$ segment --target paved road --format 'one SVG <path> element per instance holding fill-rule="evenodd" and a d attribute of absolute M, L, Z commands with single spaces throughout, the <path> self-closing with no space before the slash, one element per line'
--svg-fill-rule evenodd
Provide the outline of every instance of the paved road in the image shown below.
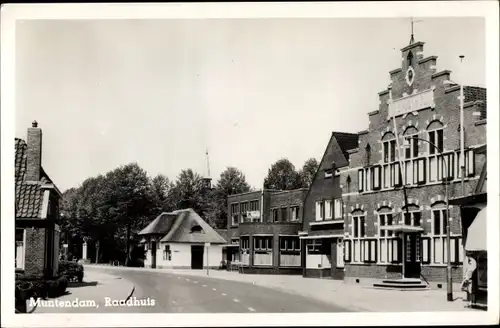
<path fill-rule="evenodd" d="M 230 281 L 206 277 L 185 276 L 176 274 L 119 270 L 111 270 L 105 272 L 121 277 L 125 281 L 133 283 L 136 288 L 134 296 L 140 299 L 155 299 L 155 305 L 129 308 L 120 307 L 116 308 L 102 307 L 85 312 L 116 312 L 177 313 L 283 313 L 310 312 L 347 312 L 347 310 L 312 299 L 246 283 Z M 123 294 L 127 295 L 129 291 L 124 290 Z"/>

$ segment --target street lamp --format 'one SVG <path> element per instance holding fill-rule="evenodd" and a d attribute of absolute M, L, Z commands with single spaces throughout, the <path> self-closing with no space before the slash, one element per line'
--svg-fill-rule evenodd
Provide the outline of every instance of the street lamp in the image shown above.
<path fill-rule="evenodd" d="M 433 143 L 425 139 L 414 137 L 413 138 L 427 143 L 439 152 L 446 166 L 445 194 L 446 200 L 446 218 L 447 222 L 446 227 L 447 253 L 447 301 L 453 301 L 453 289 L 452 280 L 451 257 L 451 229 L 450 224 L 451 222 L 449 212 L 449 200 L 448 175 L 450 171 L 449 161 L 445 162 L 445 158 L 442 150 Z M 406 139 L 403 144 L 403 148 L 407 148 L 410 147 L 410 143 Z"/>
<path fill-rule="evenodd" d="M 465 140 L 464 133 L 464 91 L 463 85 L 450 80 L 442 82 L 446 85 L 460 85 L 460 94 L 459 98 L 460 102 L 460 147 L 461 155 L 460 160 L 461 178 L 461 182 L 462 196 L 465 196 L 464 182 L 465 170 L 465 161 L 464 144 Z M 463 54 L 459 56 L 461 63 L 464 58 Z"/>

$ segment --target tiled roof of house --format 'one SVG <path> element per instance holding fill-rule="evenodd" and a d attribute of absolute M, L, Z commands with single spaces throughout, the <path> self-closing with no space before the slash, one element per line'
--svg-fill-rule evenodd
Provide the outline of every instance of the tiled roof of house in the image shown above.
<path fill-rule="evenodd" d="M 170 229 L 175 221 L 176 215 L 169 213 L 165 212 L 162 213 L 156 218 L 151 223 L 138 233 L 138 235 L 142 235 L 157 234 L 163 235 L 167 234 Z"/>
<path fill-rule="evenodd" d="M 163 242 L 194 243 L 202 243 L 225 244 L 226 240 L 206 222 L 192 209 L 185 209 L 172 212 L 170 213 L 175 215 L 175 221 L 167 235 L 160 240 Z M 197 226 L 201 227 L 201 231 L 194 231 L 192 228 Z"/>
<path fill-rule="evenodd" d="M 342 152 L 347 162 L 348 162 L 349 158 L 348 150 L 354 149 L 358 147 L 359 137 L 358 139 L 358 134 L 339 132 L 333 132 L 333 135 L 337 141 L 337 142 L 339 146 L 342 150 Z M 341 163 L 336 163 L 339 164 Z"/>
<path fill-rule="evenodd" d="M 225 239 L 226 243 L 229 242 L 229 238 L 228 231 L 227 229 L 215 229 L 215 230 L 221 237 Z"/>
<path fill-rule="evenodd" d="M 486 88 L 470 86 L 464 86 L 464 95 L 465 97 L 464 102 L 466 103 L 472 101 L 482 101 L 485 103 L 484 104 L 481 108 L 480 113 L 481 111 L 480 119 L 486 119 L 487 97 L 487 95 Z"/>
<path fill-rule="evenodd" d="M 40 184 L 32 184 L 26 183 L 25 178 L 27 162 L 27 145 L 24 140 L 17 138 L 15 140 L 15 202 L 16 218 L 35 218 L 40 217 L 41 207 L 42 207 L 43 195 Z M 50 181 L 45 175 L 43 177 Z"/>

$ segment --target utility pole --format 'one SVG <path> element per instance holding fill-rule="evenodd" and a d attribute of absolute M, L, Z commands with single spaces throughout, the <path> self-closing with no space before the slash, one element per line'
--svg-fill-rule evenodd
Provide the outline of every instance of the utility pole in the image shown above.
<path fill-rule="evenodd" d="M 464 90 L 463 85 L 464 84 L 460 83 L 460 141 L 461 159 L 460 163 L 461 167 L 461 184 L 462 196 L 465 196 L 464 177 L 465 179 L 465 150 L 464 152 L 465 144 L 465 138 L 464 115 Z M 462 63 L 464 56 L 460 54 L 460 62 Z"/>

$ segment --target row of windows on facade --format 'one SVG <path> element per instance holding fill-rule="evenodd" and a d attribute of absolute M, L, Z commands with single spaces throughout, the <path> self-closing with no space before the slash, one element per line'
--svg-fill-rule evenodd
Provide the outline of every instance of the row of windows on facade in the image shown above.
<path fill-rule="evenodd" d="M 428 137 L 426 140 L 431 144 L 426 143 L 427 154 L 432 155 L 439 153 L 443 151 L 444 137 L 444 126 L 438 121 L 433 121 L 429 126 L 427 133 Z M 420 149 L 419 145 L 420 133 L 415 127 L 411 126 L 404 131 L 404 140 L 408 143 L 409 147 L 406 148 L 404 152 L 404 157 L 407 159 L 419 157 Z M 396 137 L 392 132 L 388 132 L 382 137 L 383 149 L 383 163 L 395 162 L 396 158 Z M 366 151 L 369 160 L 370 155 L 370 148 L 368 144 Z"/>
<path fill-rule="evenodd" d="M 391 213 L 387 213 L 379 214 L 378 217 L 377 228 L 378 226 L 377 235 L 380 238 L 389 237 L 389 238 L 394 236 L 393 232 L 387 229 L 394 225 L 404 225 L 416 227 L 421 227 L 422 221 L 421 212 L 418 210 L 410 210 L 407 212 L 405 211 L 401 213 L 401 217 L 395 216 Z M 446 234 L 448 222 L 446 209 L 442 208 L 438 209 L 430 210 L 431 220 L 431 230 L 429 234 L 435 236 L 445 236 Z M 350 238 L 363 238 L 367 237 L 366 230 L 366 223 L 364 215 L 352 215 L 351 228 L 348 234 Z"/>
<path fill-rule="evenodd" d="M 460 159 L 461 153 L 458 151 L 439 155 L 435 155 L 403 161 L 403 171 L 399 162 L 368 167 L 363 168 L 358 170 L 358 192 L 366 192 L 396 187 L 402 186 L 401 176 L 405 185 L 419 185 L 444 181 L 450 181 L 462 178 L 462 171 L 460 167 Z M 473 149 L 465 151 L 465 177 L 475 177 L 475 157 Z"/>
<path fill-rule="evenodd" d="M 291 236 L 279 236 L 280 251 L 285 252 L 289 252 L 296 253 L 301 251 L 301 246 L 299 237 Z M 253 250 L 257 252 L 269 252 L 273 250 L 274 236 L 253 236 Z M 243 236 L 239 238 L 240 252 L 249 252 L 250 248 L 250 236 Z"/>
<path fill-rule="evenodd" d="M 341 198 L 330 200 L 322 200 L 316 202 L 316 210 L 315 217 L 316 221 L 330 220 L 335 219 L 343 219 L 343 203 Z"/>
<path fill-rule="evenodd" d="M 400 264 L 403 260 L 402 255 L 402 239 L 398 237 L 389 238 L 351 239 L 344 240 L 344 262 L 354 263 Z M 438 265 L 443 265 L 447 263 L 448 255 L 446 237 L 441 236 L 437 237 L 419 237 L 414 249 L 406 246 L 405 260 L 409 262 L 414 260 L 423 264 Z M 450 237 L 451 251 L 450 261 L 454 264 L 462 264 L 464 256 L 462 238 L 458 236 Z"/>
<path fill-rule="evenodd" d="M 300 206 L 292 206 L 290 207 L 275 208 L 271 209 L 272 222 L 295 222 L 299 220 L 300 216 Z M 261 222 L 262 218 L 261 216 L 257 217 L 249 217 L 247 212 L 232 212 L 232 225 L 237 225 L 240 221 L 241 216 L 241 222 Z"/>

